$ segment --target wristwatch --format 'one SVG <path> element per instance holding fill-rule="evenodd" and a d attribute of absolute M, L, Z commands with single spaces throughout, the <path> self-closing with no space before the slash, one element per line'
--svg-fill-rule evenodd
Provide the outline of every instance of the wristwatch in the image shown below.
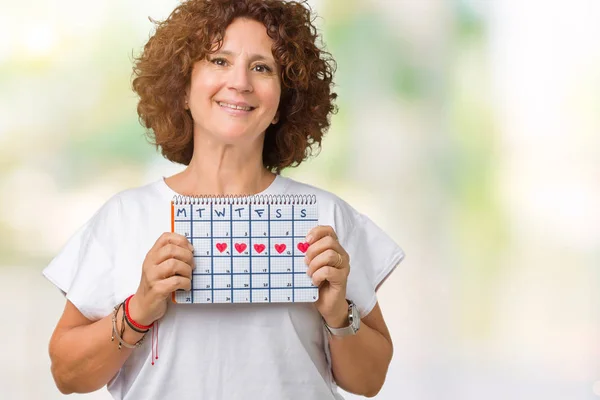
<path fill-rule="evenodd" d="M 349 304 L 348 305 L 348 319 L 350 323 L 349 326 L 340 328 L 333 328 L 329 326 L 324 322 L 325 327 L 329 334 L 335 336 L 344 337 L 342 336 L 355 335 L 360 327 L 360 315 L 357 306 L 351 301 L 347 300 Z"/>

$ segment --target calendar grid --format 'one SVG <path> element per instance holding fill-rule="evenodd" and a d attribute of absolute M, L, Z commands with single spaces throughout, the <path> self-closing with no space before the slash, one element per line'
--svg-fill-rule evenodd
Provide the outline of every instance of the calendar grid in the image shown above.
<path fill-rule="evenodd" d="M 305 241 L 305 236 L 318 222 L 317 204 L 313 200 L 305 203 L 283 200 L 259 202 L 237 202 L 231 199 L 219 197 L 193 201 L 185 199 L 173 202 L 171 212 L 171 230 L 185 236 L 194 247 L 193 257 L 196 268 L 192 273 L 192 287 L 188 290 L 177 291 L 171 296 L 175 303 L 215 303 L 251 303 L 312 302 L 318 299 L 318 287 L 312 284 L 306 274 L 306 266 L 303 258 L 309 245 Z"/>

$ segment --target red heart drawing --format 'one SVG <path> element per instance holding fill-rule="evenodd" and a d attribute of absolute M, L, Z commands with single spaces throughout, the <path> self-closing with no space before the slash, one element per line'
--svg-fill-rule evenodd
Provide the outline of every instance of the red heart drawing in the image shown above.
<path fill-rule="evenodd" d="M 276 251 L 281 254 L 286 249 L 286 245 L 284 244 L 275 244 L 274 246 Z"/>
<path fill-rule="evenodd" d="M 301 242 L 297 244 L 297 248 L 303 253 L 305 253 L 309 246 L 309 244 L 308 242 L 304 242 L 304 243 Z"/>
<path fill-rule="evenodd" d="M 264 251 L 265 249 L 265 245 L 263 244 L 254 244 L 254 246 L 253 246 L 256 252 L 260 253 Z"/>
<path fill-rule="evenodd" d="M 247 247 L 248 246 L 244 243 L 235 243 L 235 245 L 234 246 L 238 253 L 242 253 Z"/>
<path fill-rule="evenodd" d="M 216 246 L 218 250 L 222 253 L 227 247 L 227 244 L 225 243 L 216 243 Z"/>

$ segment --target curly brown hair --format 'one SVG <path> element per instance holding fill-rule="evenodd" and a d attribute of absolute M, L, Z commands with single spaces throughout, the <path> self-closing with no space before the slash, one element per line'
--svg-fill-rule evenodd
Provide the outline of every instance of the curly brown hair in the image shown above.
<path fill-rule="evenodd" d="M 263 164 L 267 168 L 278 173 L 286 167 L 298 165 L 312 154 L 313 146 L 320 148 L 322 138 L 330 124 L 330 115 L 337 111 L 334 101 L 337 96 L 332 90 L 335 65 L 330 53 L 318 47 L 317 42 L 319 35 L 313 23 L 312 11 L 305 1 L 259 0 L 188 0 L 177 6 L 165 21 L 151 21 L 156 24 L 156 30 L 144 47 L 142 54 L 134 59 L 132 87 L 140 99 L 137 107 L 140 123 L 148 129 L 147 134 L 152 143 L 161 149 L 163 156 L 174 162 L 188 165 L 193 155 L 193 121 L 190 112 L 184 108 L 185 90 L 190 81 L 194 64 L 222 46 L 226 28 L 237 18 L 247 18 L 261 22 L 274 42 L 272 52 L 276 61 L 280 65 L 282 88 L 279 110 L 279 121 L 266 130 L 263 152 Z"/>

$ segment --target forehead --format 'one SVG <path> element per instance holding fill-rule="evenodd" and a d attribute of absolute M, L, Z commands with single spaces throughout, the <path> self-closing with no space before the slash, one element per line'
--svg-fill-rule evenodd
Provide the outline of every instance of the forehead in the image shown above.
<path fill-rule="evenodd" d="M 255 20 L 244 18 L 237 18 L 226 28 L 222 46 L 220 50 L 226 50 L 234 53 L 247 52 L 259 53 L 265 57 L 269 56 L 272 57 L 272 48 L 274 43 L 272 39 L 268 36 L 266 27 L 262 23 Z"/>

